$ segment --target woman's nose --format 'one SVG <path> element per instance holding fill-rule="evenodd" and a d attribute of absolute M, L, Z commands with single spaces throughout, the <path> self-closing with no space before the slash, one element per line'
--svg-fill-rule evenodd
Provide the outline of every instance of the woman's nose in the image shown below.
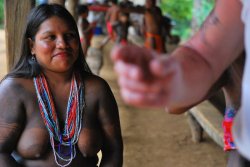
<path fill-rule="evenodd" d="M 58 48 L 67 48 L 68 47 L 68 43 L 67 42 L 63 37 L 59 37 L 57 40 L 57 43 L 56 44 Z"/>

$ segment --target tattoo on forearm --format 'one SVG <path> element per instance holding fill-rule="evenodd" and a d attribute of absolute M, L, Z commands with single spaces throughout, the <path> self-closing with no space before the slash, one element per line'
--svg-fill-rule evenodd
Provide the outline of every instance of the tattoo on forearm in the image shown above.
<path fill-rule="evenodd" d="M 212 10 L 207 18 L 204 22 L 201 27 L 201 35 L 202 41 L 207 44 L 208 44 L 207 40 L 206 39 L 206 32 L 209 27 L 214 26 L 218 26 L 220 23 L 220 21 L 217 15 L 214 10 Z"/>

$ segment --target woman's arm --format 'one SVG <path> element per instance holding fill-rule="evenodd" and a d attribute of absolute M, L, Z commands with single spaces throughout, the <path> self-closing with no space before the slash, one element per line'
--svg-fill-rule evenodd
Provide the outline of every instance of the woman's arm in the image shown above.
<path fill-rule="evenodd" d="M 22 131 L 23 123 L 25 119 L 25 115 L 23 111 L 24 107 L 16 91 L 18 88 L 18 86 L 8 79 L 7 79 L 0 84 L 0 162 L 0 166 L 9 167 L 15 167 L 20 166 L 11 155 L 12 152 L 15 148 L 18 142 L 18 140 Z"/>
<path fill-rule="evenodd" d="M 102 152 L 102 160 L 100 166 L 103 167 L 121 167 L 123 162 L 123 143 L 121 134 L 121 130 L 119 117 L 118 108 L 114 97 L 110 88 L 107 83 L 103 81 L 102 85 L 99 91 L 100 91 L 99 96 L 100 94 L 99 113 L 99 118 L 102 128 L 104 136 L 104 142 Z"/>

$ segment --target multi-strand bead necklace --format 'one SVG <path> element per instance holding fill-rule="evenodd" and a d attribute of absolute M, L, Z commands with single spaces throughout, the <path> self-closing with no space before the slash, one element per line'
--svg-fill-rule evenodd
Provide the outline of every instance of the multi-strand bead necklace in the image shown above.
<path fill-rule="evenodd" d="M 84 99 L 83 95 L 84 89 L 83 84 L 80 79 L 79 76 L 73 75 L 71 82 L 70 92 L 66 112 L 66 118 L 63 131 L 62 133 L 60 129 L 58 117 L 56 112 L 52 94 L 51 93 L 48 84 L 44 75 L 40 74 L 39 76 L 33 78 L 33 80 L 35 87 L 39 105 L 40 111 L 45 125 L 49 133 L 51 146 L 54 154 L 55 161 L 59 166 L 64 167 L 69 165 L 76 156 L 76 151 L 75 144 L 77 143 L 79 135 L 81 130 L 82 124 L 82 117 L 84 105 Z"/>

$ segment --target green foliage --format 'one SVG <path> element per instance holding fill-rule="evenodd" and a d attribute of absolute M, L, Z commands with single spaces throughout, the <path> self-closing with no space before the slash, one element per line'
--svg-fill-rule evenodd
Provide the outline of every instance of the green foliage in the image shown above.
<path fill-rule="evenodd" d="M 0 0 L 0 28 L 2 28 L 4 23 L 4 0 Z"/>
<path fill-rule="evenodd" d="M 202 3 L 202 10 L 199 10 L 193 9 L 193 17 L 195 17 L 198 22 L 198 25 L 201 25 L 205 19 L 212 9 L 214 3 L 212 2 L 214 1 L 208 0 L 203 1 L 205 0 L 201 1 Z"/>
<path fill-rule="evenodd" d="M 162 10 L 164 15 L 168 15 L 172 18 L 175 23 L 174 29 L 172 30 L 172 34 L 179 35 L 182 39 L 186 39 L 190 36 L 191 30 L 191 26 L 192 18 L 195 17 L 198 19 L 198 23 L 200 26 L 212 8 L 214 0 L 202 0 L 202 10 L 197 10 L 193 9 L 194 0 L 162 0 L 160 6 Z"/>

